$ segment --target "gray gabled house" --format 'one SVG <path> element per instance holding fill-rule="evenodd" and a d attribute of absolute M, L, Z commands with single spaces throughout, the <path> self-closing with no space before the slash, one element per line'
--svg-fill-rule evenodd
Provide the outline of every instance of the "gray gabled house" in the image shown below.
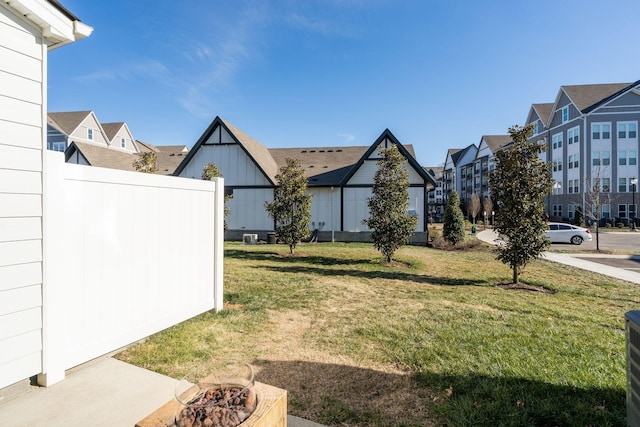
<path fill-rule="evenodd" d="M 275 227 L 265 208 L 265 204 L 273 199 L 273 190 L 277 183 L 276 176 L 287 158 L 297 159 L 305 171 L 312 196 L 311 219 L 312 229 L 319 230 L 320 240 L 340 240 L 347 241 L 367 239 L 368 231 L 362 220 L 368 217 L 367 199 L 370 197 L 381 149 L 395 145 L 406 159 L 405 166 L 409 175 L 410 184 L 409 193 L 410 197 L 409 212 L 419 218 L 415 239 L 426 240 L 427 226 L 427 189 L 435 185 L 434 179 L 417 163 L 412 145 L 402 145 L 387 128 L 370 146 L 331 147 L 268 148 L 220 117 L 216 117 L 199 139 L 175 172 L 177 176 L 199 179 L 206 164 L 213 162 L 218 166 L 225 180 L 225 192 L 234 196 L 228 203 L 231 212 L 227 220 L 228 226 L 227 239 L 240 239 L 244 233 L 256 233 L 262 238 Z"/>

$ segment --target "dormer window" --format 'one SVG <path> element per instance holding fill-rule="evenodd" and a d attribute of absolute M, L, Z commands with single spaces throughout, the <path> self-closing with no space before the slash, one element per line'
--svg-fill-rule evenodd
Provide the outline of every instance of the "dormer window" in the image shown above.
<path fill-rule="evenodd" d="M 126 148 L 126 142 L 125 138 L 121 138 L 121 148 Z"/>
<path fill-rule="evenodd" d="M 569 107 L 567 106 L 562 109 L 562 123 L 564 123 L 568 121 L 569 119 Z"/>
<path fill-rule="evenodd" d="M 89 140 L 93 140 L 93 129 L 89 128 L 87 130 L 87 139 Z"/>

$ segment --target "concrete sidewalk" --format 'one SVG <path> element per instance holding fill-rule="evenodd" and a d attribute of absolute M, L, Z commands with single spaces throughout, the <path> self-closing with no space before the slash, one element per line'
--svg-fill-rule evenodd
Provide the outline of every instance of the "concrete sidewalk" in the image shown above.
<path fill-rule="evenodd" d="M 66 379 L 50 387 L 26 387 L 24 392 L 12 397 L 0 400 L 0 426 L 15 427 L 63 427 L 79 426 L 106 427 L 132 427 L 143 418 L 173 398 L 173 391 L 176 384 L 175 379 L 146 370 L 106 356 L 67 372 Z M 322 425 L 292 416 L 288 416 L 288 427 L 323 427 Z"/>
<path fill-rule="evenodd" d="M 598 273 L 630 282 L 640 284 L 640 273 L 596 262 L 590 261 L 589 258 L 597 258 L 602 259 L 607 258 L 630 259 L 635 259 L 635 256 L 621 255 L 592 254 L 570 253 L 560 253 L 547 251 L 543 253 L 542 258 L 555 262 Z M 497 236 L 492 230 L 484 230 L 477 234 L 477 238 L 484 241 L 495 245 Z"/>

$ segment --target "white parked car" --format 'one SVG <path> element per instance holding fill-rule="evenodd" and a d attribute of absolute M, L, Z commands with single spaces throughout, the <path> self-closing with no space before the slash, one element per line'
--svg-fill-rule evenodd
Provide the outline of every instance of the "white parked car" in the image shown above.
<path fill-rule="evenodd" d="M 548 230 L 545 230 L 546 237 L 553 243 L 569 243 L 579 245 L 584 241 L 591 241 L 592 237 L 589 229 L 569 224 L 550 222 Z"/>

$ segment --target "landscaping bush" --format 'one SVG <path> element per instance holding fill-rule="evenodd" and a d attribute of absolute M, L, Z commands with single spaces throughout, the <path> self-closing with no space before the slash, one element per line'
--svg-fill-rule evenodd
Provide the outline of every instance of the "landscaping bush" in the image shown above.
<path fill-rule="evenodd" d="M 477 239 L 473 238 L 466 240 L 460 242 L 456 244 L 449 242 L 442 237 L 438 235 L 432 242 L 431 247 L 441 250 L 450 251 L 465 251 L 485 249 L 487 245 L 483 242 Z"/>

